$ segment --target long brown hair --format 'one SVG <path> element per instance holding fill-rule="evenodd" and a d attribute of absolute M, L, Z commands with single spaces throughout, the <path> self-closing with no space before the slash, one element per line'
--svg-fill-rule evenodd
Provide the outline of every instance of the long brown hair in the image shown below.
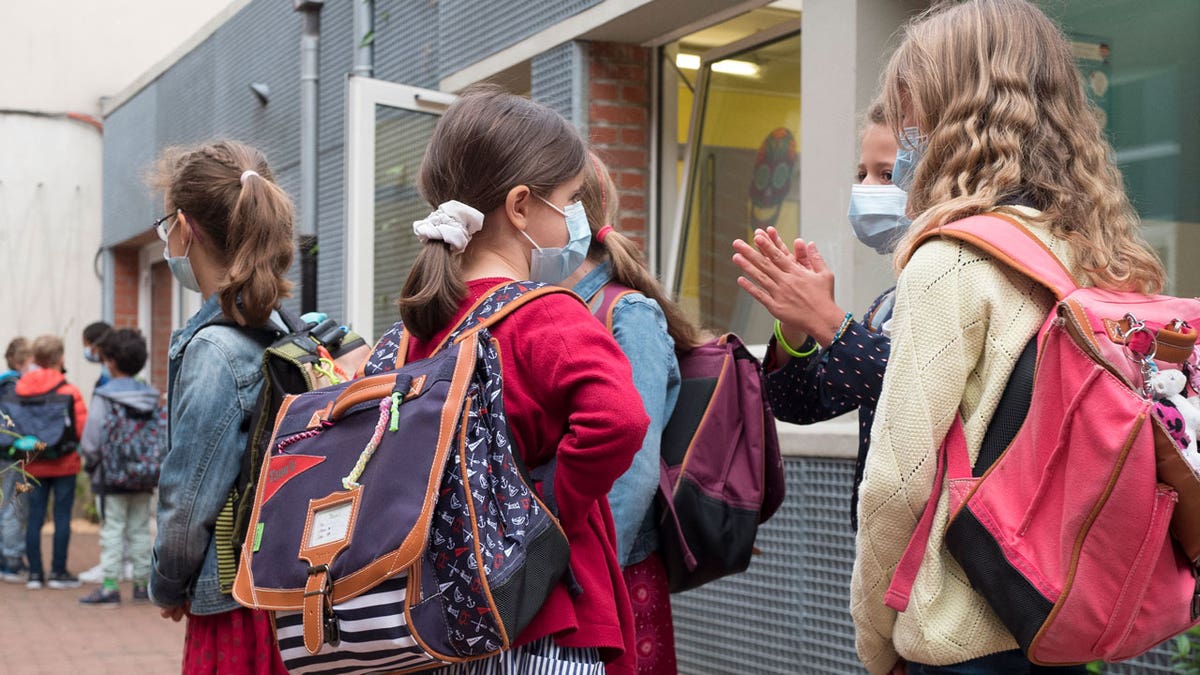
<path fill-rule="evenodd" d="M 903 268 L 921 235 L 951 221 L 996 209 L 1006 197 L 1024 196 L 1042 212 L 1037 219 L 1068 242 L 1084 281 L 1105 288 L 1157 292 L 1164 284 L 1165 270 L 1139 234 L 1139 220 L 1127 197 L 1093 105 L 1087 99 L 1068 42 L 1058 27 L 1033 4 L 1024 0 L 968 0 L 961 3 L 943 3 L 914 20 L 885 70 L 883 96 L 888 124 L 900 139 L 907 109 L 927 140 L 927 150 L 916 168 L 907 203 L 918 217 L 896 249 L 896 267 Z"/>
<path fill-rule="evenodd" d="M 685 351 L 701 343 L 701 331 L 667 294 L 649 270 L 644 257 L 637 243 L 612 227 L 619 215 L 619 195 L 609 169 L 595 153 L 591 153 L 580 197 L 592 231 L 592 236 L 587 258 L 598 264 L 607 260 L 611 262 L 614 280 L 654 300 L 659 305 L 666 317 L 668 330 L 675 344 L 676 350 Z M 605 227 L 610 228 L 602 239 L 596 235 Z"/>
<path fill-rule="evenodd" d="M 585 145 L 577 130 L 556 111 L 491 85 L 470 88 L 448 108 L 435 127 L 419 170 L 418 189 L 432 207 L 454 199 L 487 215 L 502 206 L 510 189 L 525 184 L 535 195 L 548 196 L 554 189 L 579 174 L 586 162 Z M 461 272 L 461 260 L 444 241 L 430 240 L 424 244 L 403 287 L 399 302 L 400 314 L 406 330 L 419 339 L 429 339 L 450 322 L 467 290 Z"/>
<path fill-rule="evenodd" d="M 263 154 L 253 147 L 234 141 L 223 140 L 188 148 L 170 147 L 161 156 L 153 182 L 165 192 L 168 209 L 182 211 L 199 230 L 196 234 L 198 243 L 217 256 L 225 268 L 217 289 L 222 312 L 240 326 L 264 325 L 281 298 L 289 296 L 291 283 L 285 276 L 293 258 L 293 209 L 291 199 L 277 184 Z M 258 174 L 241 179 L 248 170 Z"/>

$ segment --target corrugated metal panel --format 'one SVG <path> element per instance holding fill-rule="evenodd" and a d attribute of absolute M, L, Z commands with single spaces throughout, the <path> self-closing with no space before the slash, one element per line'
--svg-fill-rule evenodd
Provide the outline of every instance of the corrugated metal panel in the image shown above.
<path fill-rule="evenodd" d="M 319 170 L 318 237 L 319 246 L 318 265 L 318 288 L 317 305 L 320 310 L 341 320 L 346 316 L 343 296 L 345 283 L 344 234 L 344 151 L 341 145 L 323 149 L 319 156 Z"/>
<path fill-rule="evenodd" d="M 854 536 L 848 524 L 849 497 L 853 476 L 852 460 L 794 457 L 786 461 L 788 499 L 773 519 L 760 529 L 758 544 L 765 554 L 755 559 L 747 573 L 715 582 L 701 588 L 672 597 L 680 672 L 690 675 L 795 674 L 864 673 L 855 653 L 853 624 L 848 609 L 851 571 L 854 557 Z M 1127 663 L 1106 665 L 1104 673 L 1124 675 L 1171 674 L 1169 651 L 1166 645 Z"/>
<path fill-rule="evenodd" d="M 214 34 L 216 73 L 214 93 L 216 100 L 216 134 L 250 143 L 264 152 L 277 174 L 299 163 L 299 41 L 302 19 L 288 3 L 256 2 L 250 4 Z M 250 89 L 251 83 L 264 83 L 270 87 L 269 103 L 262 105 Z"/>
<path fill-rule="evenodd" d="M 162 201 L 154 195 L 145 181 L 145 172 L 151 165 L 158 150 L 155 135 L 146 131 L 156 128 L 157 103 L 156 82 L 152 84 L 108 117 L 105 121 L 105 137 L 102 149 L 102 242 L 107 246 L 121 242 L 148 229 L 155 218 L 161 215 Z"/>
<path fill-rule="evenodd" d="M 382 79 L 420 87 L 435 88 L 440 77 L 436 49 L 439 32 L 439 15 L 437 3 L 406 0 L 377 0 L 375 4 L 375 32 L 377 37 L 374 43 L 375 77 Z"/>
<path fill-rule="evenodd" d="M 214 39 L 210 38 L 183 57 L 166 73 L 159 79 L 156 88 L 159 112 L 156 122 L 156 136 L 160 146 L 197 143 L 213 137 L 216 117 Z"/>
<path fill-rule="evenodd" d="M 583 113 L 585 107 L 581 99 L 583 90 L 581 80 L 586 72 L 584 51 L 579 42 L 569 42 L 535 56 L 531 64 L 531 98 L 556 110 L 566 118 L 581 126 L 587 123 Z"/>
<path fill-rule="evenodd" d="M 602 0 L 530 0 L 520 3 L 519 10 L 510 4 L 491 0 L 442 0 L 437 3 L 440 25 L 454 29 L 437 31 L 437 55 L 441 76 L 448 75 L 499 51 L 584 10 L 598 4 Z"/>

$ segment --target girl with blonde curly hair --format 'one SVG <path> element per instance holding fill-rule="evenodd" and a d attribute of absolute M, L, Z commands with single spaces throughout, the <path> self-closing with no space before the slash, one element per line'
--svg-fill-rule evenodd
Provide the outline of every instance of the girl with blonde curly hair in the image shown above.
<path fill-rule="evenodd" d="M 1001 265 L 981 250 L 955 240 L 921 237 L 945 224 L 989 212 L 1017 220 L 1050 249 L 1082 285 L 1156 293 L 1164 285 L 1164 269 L 1139 235 L 1139 226 L 1097 118 L 1086 97 L 1066 37 L 1036 6 L 1024 0 L 972 0 L 941 4 L 913 22 L 886 68 L 883 89 L 885 119 L 901 143 L 893 180 L 907 191 L 911 226 L 897 246 L 895 264 L 899 272 L 892 329 L 893 346 L 874 423 L 861 491 L 856 559 L 852 576 L 851 605 L 859 656 L 870 672 L 949 673 L 1086 672 L 1080 667 L 1051 668 L 1032 665 L 984 599 L 972 587 L 941 539 L 949 516 L 946 492 L 942 487 L 931 534 L 907 610 L 899 614 L 884 605 L 884 594 L 934 485 L 938 450 L 956 415 L 961 414 L 971 463 L 978 462 L 984 437 L 1019 360 L 1033 360 L 1036 334 L 1055 301 L 1048 290 Z"/>

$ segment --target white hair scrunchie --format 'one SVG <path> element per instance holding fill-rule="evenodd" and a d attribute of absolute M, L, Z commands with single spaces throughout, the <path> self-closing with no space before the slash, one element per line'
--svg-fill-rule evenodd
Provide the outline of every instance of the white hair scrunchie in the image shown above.
<path fill-rule="evenodd" d="M 245 186 L 247 179 L 251 176 L 260 176 L 257 172 L 253 170 L 245 170 L 241 175 L 240 179 L 240 183 Z"/>
<path fill-rule="evenodd" d="M 427 217 L 413 223 L 413 231 L 423 243 L 430 240 L 445 241 L 455 253 L 460 253 L 465 249 L 472 236 L 482 228 L 484 217 L 483 213 L 472 207 L 457 201 L 453 200 L 443 203 Z"/>

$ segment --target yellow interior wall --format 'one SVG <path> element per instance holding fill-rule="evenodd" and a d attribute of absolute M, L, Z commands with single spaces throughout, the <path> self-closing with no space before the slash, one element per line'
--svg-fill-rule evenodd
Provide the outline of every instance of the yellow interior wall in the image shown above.
<path fill-rule="evenodd" d="M 705 113 L 707 121 L 703 144 L 757 150 L 770 131 L 782 125 L 793 132 L 799 153 L 800 128 L 799 91 L 794 95 L 762 94 L 740 90 L 733 95 L 723 89 L 710 90 L 709 105 Z M 678 298 L 688 312 L 694 316 L 698 315 L 698 302 L 701 291 L 699 284 L 699 229 L 688 222 L 686 229 L 687 240 L 685 246 L 684 271 L 678 291 Z M 677 140 L 683 145 L 688 141 L 694 96 L 687 86 L 680 84 L 678 88 L 678 101 Z M 778 222 L 781 235 L 787 240 L 798 236 L 799 205 L 797 201 L 787 200 L 781 205 Z M 678 163 L 676 175 L 682 180 L 684 163 L 683 159 Z"/>

